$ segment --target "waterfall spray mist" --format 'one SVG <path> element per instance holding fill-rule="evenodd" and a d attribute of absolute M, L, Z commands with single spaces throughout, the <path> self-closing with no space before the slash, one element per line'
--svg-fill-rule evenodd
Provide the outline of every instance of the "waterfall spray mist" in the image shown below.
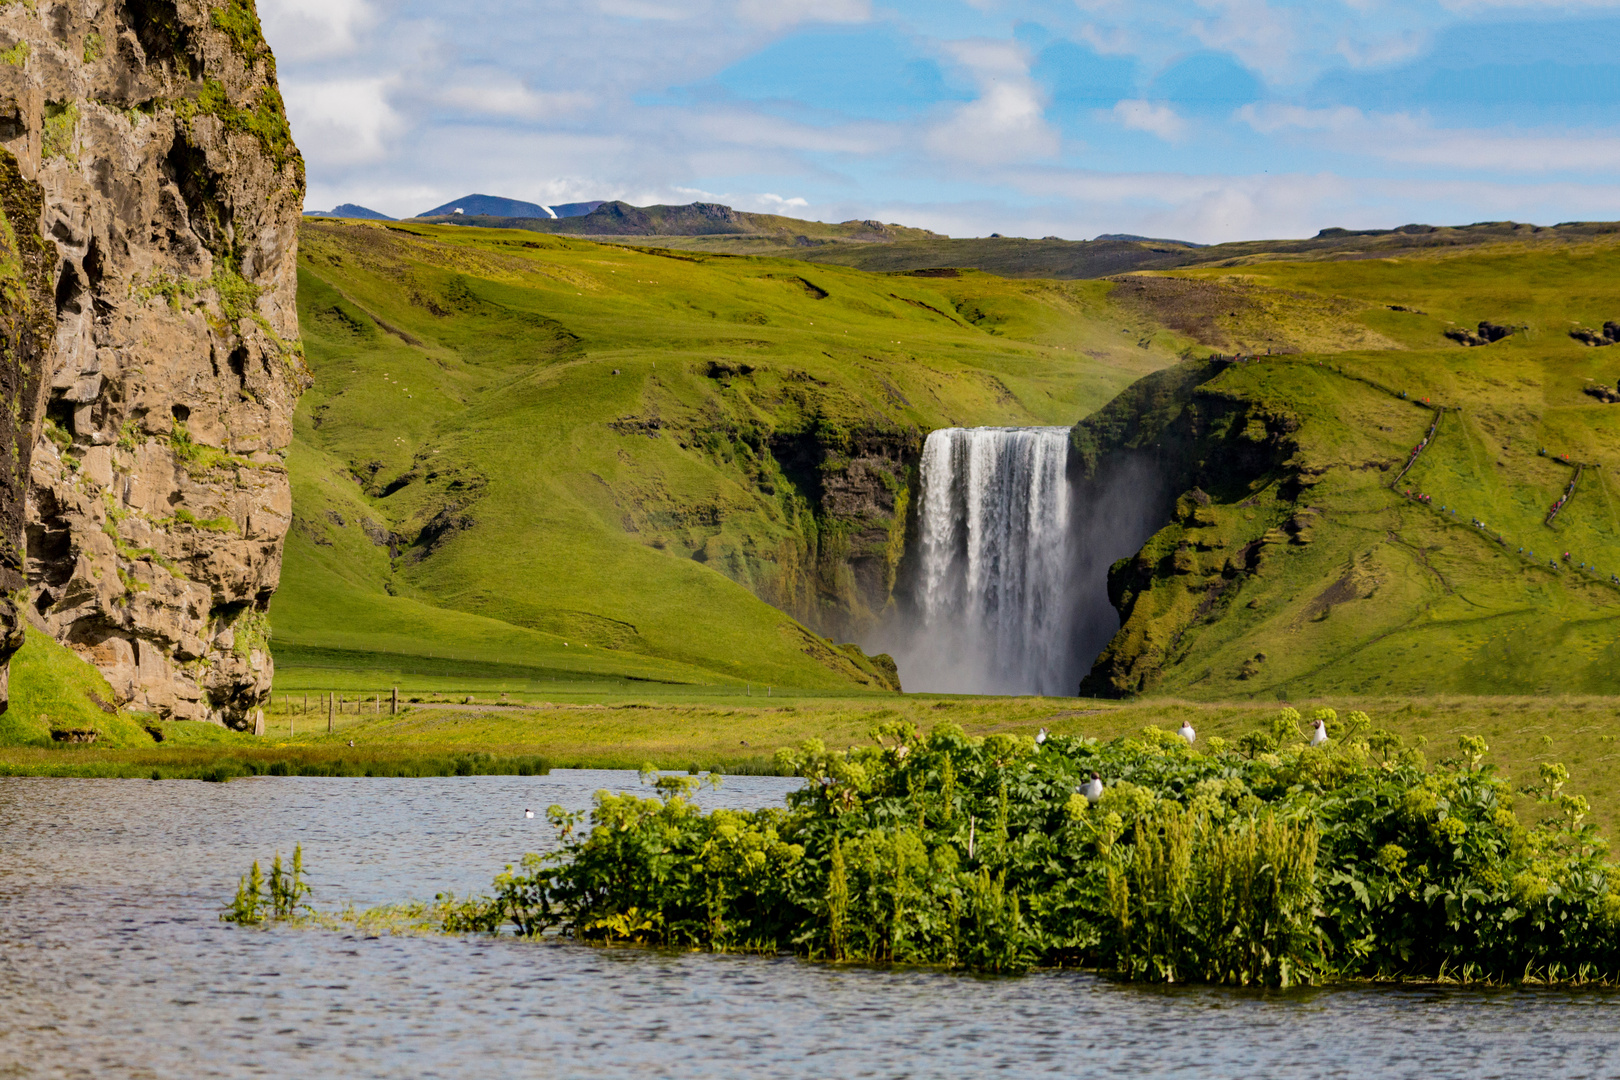
<path fill-rule="evenodd" d="M 1026 693 L 1070 693 L 1072 614 L 1069 583 L 1071 565 L 1071 496 L 1066 474 L 1069 428 L 944 428 L 927 436 L 920 465 L 919 546 L 913 593 L 915 622 L 894 650 L 907 689 L 949 692 Z"/>

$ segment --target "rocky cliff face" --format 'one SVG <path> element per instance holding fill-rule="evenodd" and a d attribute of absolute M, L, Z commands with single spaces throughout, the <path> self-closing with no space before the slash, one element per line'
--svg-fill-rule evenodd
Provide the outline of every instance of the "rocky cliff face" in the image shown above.
<path fill-rule="evenodd" d="M 303 196 L 303 166 L 287 128 L 270 55 L 250 1 L 125 0 L 115 4 L 11 5 L 0 11 L 0 144 L 15 160 L 19 179 L 42 194 L 38 230 L 55 245 L 52 341 L 43 365 L 26 516 L 30 618 L 101 668 L 122 702 L 171 717 L 243 724 L 271 683 L 265 612 L 279 578 L 282 541 L 290 519 L 290 491 L 284 460 L 296 398 L 306 379 L 295 319 L 296 230 Z"/>
<path fill-rule="evenodd" d="M 870 427 L 851 432 L 818 430 L 775 435 L 770 448 L 783 472 L 816 510 L 812 521 L 806 523 L 801 547 L 776 553 L 781 575 L 771 587 L 760 591 L 763 598 L 836 641 L 863 638 L 884 615 L 892 602 L 906 539 L 912 485 L 923 439 L 915 430 Z"/>
<path fill-rule="evenodd" d="M 8 705 L 9 657 L 23 644 L 28 600 L 26 585 L 24 549 L 29 468 L 40 402 L 41 377 L 54 333 L 54 316 L 50 285 L 56 250 L 41 234 L 43 199 L 39 186 L 25 179 L 15 156 L 0 150 L 0 398 L 13 407 L 0 411 L 0 713 Z"/>

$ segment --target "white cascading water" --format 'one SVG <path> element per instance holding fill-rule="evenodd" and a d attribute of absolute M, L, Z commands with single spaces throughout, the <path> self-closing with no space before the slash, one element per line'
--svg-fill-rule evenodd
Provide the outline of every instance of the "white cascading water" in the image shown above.
<path fill-rule="evenodd" d="M 906 689 L 951 692 L 1072 694 L 1066 673 L 1071 664 L 1070 537 L 1070 491 L 1066 476 L 1069 428 L 1039 428 L 955 428 L 933 431 L 926 440 L 921 460 L 920 555 L 914 597 L 920 625 L 914 626 L 898 657 Z"/>

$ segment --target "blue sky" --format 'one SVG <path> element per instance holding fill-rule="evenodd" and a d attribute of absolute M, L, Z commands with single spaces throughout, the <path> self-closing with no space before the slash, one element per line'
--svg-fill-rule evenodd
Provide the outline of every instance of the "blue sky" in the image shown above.
<path fill-rule="evenodd" d="M 1135 233 L 1203 241 L 1311 235 L 1324 226 L 1359 228 L 1508 219 L 1540 223 L 1620 217 L 1620 0 L 1517 4 L 1480 0 L 1024 0 L 903 0 L 488 0 L 467 8 L 409 0 L 260 0 L 296 136 L 308 163 L 310 209 L 352 201 L 403 217 L 472 191 L 551 203 L 617 197 L 634 203 L 708 201 L 829 221 L 869 217 L 932 228 L 955 236 Z"/>

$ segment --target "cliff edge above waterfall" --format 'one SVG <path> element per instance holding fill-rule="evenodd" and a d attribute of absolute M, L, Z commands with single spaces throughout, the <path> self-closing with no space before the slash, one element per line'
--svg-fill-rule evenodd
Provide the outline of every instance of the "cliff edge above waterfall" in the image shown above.
<path fill-rule="evenodd" d="M 5 388 L 32 440 L 26 533 L 29 620 L 101 669 L 118 704 L 163 717 L 245 724 L 271 684 L 267 611 L 280 574 L 283 538 L 292 514 L 286 459 L 294 404 L 307 382 L 296 313 L 296 241 L 305 178 L 277 90 L 275 66 L 250 0 L 219 4 L 142 0 L 129 4 L 43 7 L 13 3 L 0 15 L 0 165 L 16 173 L 12 188 L 37 192 L 38 207 L 19 217 L 8 197 L 6 218 L 19 237 L 42 236 L 53 245 L 50 342 L 39 362 L 40 390 Z"/>

